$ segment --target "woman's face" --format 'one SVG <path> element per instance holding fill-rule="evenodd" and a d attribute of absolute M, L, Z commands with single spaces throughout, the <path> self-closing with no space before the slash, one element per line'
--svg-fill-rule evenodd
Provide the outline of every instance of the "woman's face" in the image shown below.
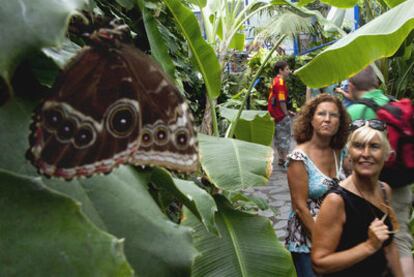
<path fill-rule="evenodd" d="M 353 170 L 357 173 L 361 175 L 369 176 L 373 176 L 379 174 L 382 169 L 385 160 L 384 147 L 381 142 L 379 135 L 375 135 L 370 141 L 366 143 L 355 141 L 351 142 L 349 149 L 349 153 L 352 163 Z"/>
<path fill-rule="evenodd" d="M 325 136 L 334 136 L 338 130 L 339 126 L 340 119 L 340 115 L 337 107 L 335 103 L 331 102 L 321 102 L 317 107 L 314 114 L 311 122 L 314 132 L 320 135 Z"/>

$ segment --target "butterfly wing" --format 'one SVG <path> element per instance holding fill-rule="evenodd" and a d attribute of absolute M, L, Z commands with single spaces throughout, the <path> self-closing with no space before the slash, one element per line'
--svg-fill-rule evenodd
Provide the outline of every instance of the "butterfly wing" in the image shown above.
<path fill-rule="evenodd" d="M 141 53 L 129 45 L 123 45 L 122 55 L 125 59 L 131 72 L 131 77 L 134 83 L 139 84 L 140 90 L 145 91 L 140 102 L 145 104 L 142 105 L 142 126 L 140 144 L 137 151 L 132 155 L 131 162 L 136 165 L 157 165 L 181 172 L 191 172 L 197 169 L 198 161 L 196 133 L 193 127 L 193 118 L 185 101 L 178 90 L 169 79 L 149 57 Z M 136 64 L 147 65 L 147 74 L 143 73 L 141 68 L 137 67 Z"/>
<path fill-rule="evenodd" d="M 96 173 L 107 173 L 120 164 L 127 162 L 132 153 L 136 151 L 139 144 L 141 125 L 141 104 L 138 99 L 136 91 L 130 90 L 129 86 L 128 71 L 118 54 L 101 49 L 86 48 L 66 69 L 59 77 L 53 89 L 53 94 L 39 105 L 34 115 L 34 119 L 31 126 L 30 147 L 27 153 L 28 158 L 38 169 L 43 175 L 62 177 L 66 179 L 81 176 L 90 176 Z"/>
<path fill-rule="evenodd" d="M 183 172 L 191 172 L 197 168 L 197 151 L 195 133 L 192 123 L 192 117 L 184 100 L 176 88 L 152 60 L 132 46 L 120 43 L 117 47 L 88 47 L 71 63 L 59 78 L 53 89 L 54 93 L 38 106 L 31 126 L 30 145 L 27 155 L 30 161 L 38 168 L 39 172 L 47 176 L 55 176 L 70 179 L 81 176 L 90 176 L 97 173 L 107 173 L 120 164 L 130 162 L 136 165 L 158 165 Z"/>

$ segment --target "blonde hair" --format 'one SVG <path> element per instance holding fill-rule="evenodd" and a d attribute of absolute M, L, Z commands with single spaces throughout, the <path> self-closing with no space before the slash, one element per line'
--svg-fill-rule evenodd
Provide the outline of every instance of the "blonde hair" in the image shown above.
<path fill-rule="evenodd" d="M 367 143 L 371 141 L 377 134 L 380 139 L 381 143 L 381 144 L 384 151 L 384 160 L 385 160 L 389 157 L 393 150 L 392 149 L 389 142 L 385 131 L 380 131 L 372 128 L 368 126 L 368 120 L 365 125 L 357 129 L 351 133 L 348 139 L 347 146 L 348 150 L 351 145 L 354 142 Z"/>

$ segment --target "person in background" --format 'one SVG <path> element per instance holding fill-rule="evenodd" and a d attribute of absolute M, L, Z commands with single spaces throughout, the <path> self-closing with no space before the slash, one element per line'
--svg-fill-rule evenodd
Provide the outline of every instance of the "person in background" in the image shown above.
<path fill-rule="evenodd" d="M 298 276 L 310 277 L 315 276 L 312 270 L 310 255 L 313 232 L 315 225 L 315 218 L 318 214 L 320 205 L 329 188 L 336 183 L 335 179 L 339 178 L 344 154 L 342 150 L 345 144 L 348 133 L 349 117 L 340 100 L 336 97 L 325 94 L 321 94 L 303 106 L 294 123 L 293 131 L 297 144 L 296 148 L 288 156 L 288 169 L 287 174 L 292 204 L 292 210 L 288 219 L 286 245 L 292 256 Z"/>
<path fill-rule="evenodd" d="M 393 200 L 392 204 L 397 216 L 400 226 L 400 230 L 395 236 L 395 242 L 398 248 L 401 259 L 401 263 L 405 276 L 414 276 L 414 262 L 412 254 L 413 239 L 410 231 L 409 224 L 412 196 L 411 186 L 410 185 L 398 188 L 392 188 Z M 373 69 L 369 66 L 349 79 L 349 91 L 351 94 L 353 99 L 370 99 L 377 103 L 379 106 L 383 106 L 391 100 L 387 96 L 383 94 L 382 90 L 378 89 L 379 81 Z M 353 120 L 362 119 L 368 120 L 377 118 L 375 111 L 363 104 L 352 104 L 347 109 L 348 112 Z"/>
<path fill-rule="evenodd" d="M 314 228 L 313 239 L 312 260 L 315 271 L 325 276 L 336 277 L 361 277 L 370 276 L 403 277 L 398 251 L 393 241 L 393 234 L 398 227 L 394 213 L 390 206 L 391 196 L 391 189 L 387 184 L 380 182 L 378 178 L 385 161 L 389 156 L 391 149 L 385 133 L 386 127 L 384 122 L 377 120 L 356 120 L 350 125 L 353 132 L 350 136 L 348 144 L 348 150 L 353 165 L 352 174 L 337 186 L 332 188 L 323 202 Z"/>
<path fill-rule="evenodd" d="M 335 92 L 341 94 L 343 97 L 342 103 L 346 108 L 350 106 L 352 103 L 352 96 L 349 92 L 349 82 L 350 81 L 346 80 L 342 82 L 340 87 L 335 88 Z"/>
<path fill-rule="evenodd" d="M 278 166 L 284 166 L 285 164 L 286 157 L 289 151 L 291 142 L 291 121 L 290 116 L 295 114 L 294 112 L 288 110 L 289 101 L 288 90 L 286 84 L 286 79 L 291 73 L 289 66 L 286 61 L 278 61 L 274 67 L 274 72 L 276 75 L 272 81 L 269 94 L 268 103 L 268 110 L 275 122 L 275 137 L 274 141 L 279 157 Z"/>
<path fill-rule="evenodd" d="M 335 92 L 334 94 L 335 88 L 338 86 L 335 84 L 329 86 L 321 88 L 312 88 L 306 87 L 306 102 L 307 102 L 319 95 L 319 94 L 326 93 L 330 95 L 335 96 Z"/>

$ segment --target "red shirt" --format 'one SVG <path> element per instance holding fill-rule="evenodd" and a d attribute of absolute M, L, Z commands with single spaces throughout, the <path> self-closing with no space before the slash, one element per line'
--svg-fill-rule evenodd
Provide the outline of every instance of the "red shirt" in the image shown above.
<path fill-rule="evenodd" d="M 273 118 L 274 118 L 276 122 L 280 121 L 286 116 L 282 110 L 280 106 L 281 101 L 282 102 L 287 102 L 288 96 L 288 90 L 285 82 L 283 78 L 282 79 L 280 75 L 277 75 L 273 80 L 270 89 L 268 101 L 268 111 Z"/>

